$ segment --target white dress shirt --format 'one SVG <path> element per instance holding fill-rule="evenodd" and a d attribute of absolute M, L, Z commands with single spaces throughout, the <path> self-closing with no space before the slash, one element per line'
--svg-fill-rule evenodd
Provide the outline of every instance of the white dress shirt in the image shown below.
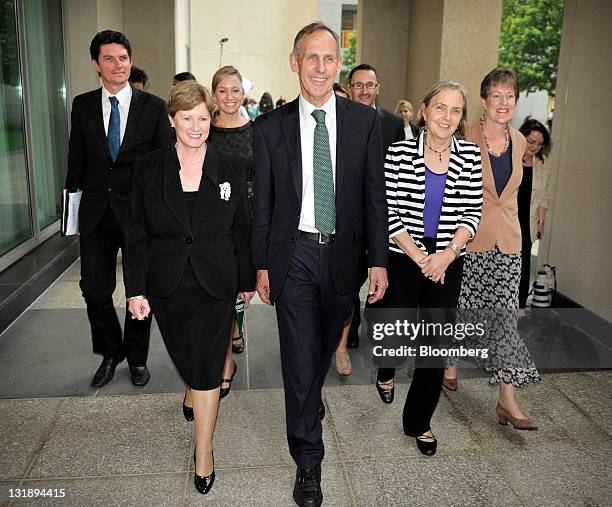
<path fill-rule="evenodd" d="M 311 113 L 316 109 L 321 109 L 325 111 L 325 123 L 328 131 L 334 186 L 336 181 L 336 141 L 337 137 L 336 126 L 336 103 L 335 96 L 333 92 L 327 102 L 320 107 L 316 107 L 310 103 L 300 94 L 299 101 L 299 109 L 302 167 L 302 202 L 299 229 L 308 232 L 318 232 L 315 225 L 314 192 L 313 163 L 314 139 L 314 131 L 317 123 Z"/>
<path fill-rule="evenodd" d="M 128 83 L 126 83 L 125 87 L 116 94 L 113 95 L 102 85 L 102 109 L 105 133 L 108 135 L 108 129 L 111 111 L 111 104 L 109 99 L 111 96 L 115 96 L 118 101 L 118 107 L 120 115 L 120 141 L 122 143 L 126 127 L 132 95 L 132 90 Z"/>

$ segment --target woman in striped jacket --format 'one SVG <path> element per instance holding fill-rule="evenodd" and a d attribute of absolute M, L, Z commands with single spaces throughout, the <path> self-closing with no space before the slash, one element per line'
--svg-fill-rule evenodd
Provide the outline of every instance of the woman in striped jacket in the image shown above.
<path fill-rule="evenodd" d="M 480 150 L 476 145 L 456 138 L 455 133 L 462 135 L 466 124 L 466 89 L 455 81 L 440 81 L 429 90 L 420 107 L 420 125 L 425 127 L 416 138 L 391 145 L 387 153 L 385 167 L 386 188 L 389 218 L 389 263 L 388 270 L 389 286 L 380 307 L 412 310 L 411 317 L 417 318 L 417 309 L 456 309 L 462 275 L 463 256 L 467 242 L 476 234 L 483 200 Z M 415 371 L 403 412 L 403 425 L 405 434 L 416 438 L 417 445 L 422 454 L 433 455 L 438 445 L 430 427 L 430 421 L 438 402 L 442 384 L 444 365 L 440 357 L 417 357 Z M 377 389 L 383 401 L 390 404 L 393 400 L 395 368 L 378 369 Z M 418 312 L 418 321 L 441 320 L 429 311 Z M 421 336 L 425 343 L 435 344 L 437 337 Z M 451 318 L 448 311 L 441 311 L 446 322 Z"/>

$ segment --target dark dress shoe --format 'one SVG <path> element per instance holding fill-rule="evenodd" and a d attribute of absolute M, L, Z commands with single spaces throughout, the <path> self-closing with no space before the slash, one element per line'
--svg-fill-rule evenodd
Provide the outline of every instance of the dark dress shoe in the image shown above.
<path fill-rule="evenodd" d="M 94 376 L 91 383 L 92 386 L 99 388 L 105 385 L 113 378 L 116 367 L 121 361 L 119 357 L 115 356 L 105 356 L 103 359 L 101 364 Z"/>
<path fill-rule="evenodd" d="M 240 336 L 232 338 L 232 349 L 233 353 L 238 354 L 242 353 L 243 352 L 245 347 L 244 344 L 244 340 L 243 335 L 240 335 Z"/>
<path fill-rule="evenodd" d="M 146 365 L 142 366 L 130 366 L 130 374 L 133 385 L 140 387 L 145 386 L 148 382 L 150 378 L 150 374 Z"/>
<path fill-rule="evenodd" d="M 196 474 L 194 469 L 194 484 L 198 492 L 202 494 L 207 494 L 212 487 L 215 479 L 214 460 L 214 453 L 213 456 L 213 469 L 211 474 L 207 476 L 200 476 Z M 194 466 L 196 462 L 195 450 L 194 451 Z"/>
<path fill-rule="evenodd" d="M 322 402 L 321 403 L 318 410 L 320 420 L 323 420 L 326 414 L 325 404 Z"/>
<path fill-rule="evenodd" d="M 416 438 L 416 443 L 418 448 L 421 453 L 428 456 L 432 456 L 436 453 L 437 447 L 437 441 L 435 436 L 430 437 L 426 435 L 421 435 Z M 434 439 L 430 441 L 430 439 Z"/>
<path fill-rule="evenodd" d="M 376 387 L 379 395 L 382 401 L 386 404 L 391 404 L 394 400 L 394 390 L 395 386 L 391 387 L 390 389 L 386 389 L 381 387 L 378 381 L 376 383 Z"/>
<path fill-rule="evenodd" d="M 183 414 L 186 420 L 189 421 L 193 421 L 194 419 L 194 414 L 193 407 L 189 407 L 185 405 L 186 398 L 186 394 L 185 394 L 182 406 L 183 410 Z"/>
<path fill-rule="evenodd" d="M 296 473 L 296 478 L 293 493 L 294 501 L 300 506 L 315 506 L 317 507 L 321 505 L 323 498 L 320 485 L 321 479 L 321 468 L 320 465 L 312 468 L 302 468 L 298 467 Z"/>
<path fill-rule="evenodd" d="M 234 360 L 234 363 L 233 361 L 234 370 L 230 379 L 227 379 L 223 378 L 221 383 L 228 382 L 229 384 L 230 385 L 226 388 L 220 388 L 220 392 L 219 396 L 221 400 L 222 399 L 227 396 L 230 392 L 231 388 L 231 384 L 234 378 L 237 371 L 237 365 Z"/>

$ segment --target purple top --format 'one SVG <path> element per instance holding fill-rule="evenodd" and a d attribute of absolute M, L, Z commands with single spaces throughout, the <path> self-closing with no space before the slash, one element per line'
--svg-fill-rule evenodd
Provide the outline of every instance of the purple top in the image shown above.
<path fill-rule="evenodd" d="M 441 211 L 442 204 L 447 173 L 437 174 L 425 167 L 425 198 L 423 214 L 424 234 L 424 238 L 436 238 Z"/>

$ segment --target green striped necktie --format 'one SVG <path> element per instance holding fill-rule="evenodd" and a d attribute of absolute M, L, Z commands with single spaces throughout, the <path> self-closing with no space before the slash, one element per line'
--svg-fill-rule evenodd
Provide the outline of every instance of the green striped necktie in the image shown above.
<path fill-rule="evenodd" d="M 329 236 L 334 231 L 336 222 L 334 185 L 328 131 L 325 124 L 325 111 L 321 110 L 315 110 L 311 113 L 316 122 L 314 134 L 313 165 L 314 193 L 315 221 L 315 226 L 320 233 L 325 236 Z"/>

